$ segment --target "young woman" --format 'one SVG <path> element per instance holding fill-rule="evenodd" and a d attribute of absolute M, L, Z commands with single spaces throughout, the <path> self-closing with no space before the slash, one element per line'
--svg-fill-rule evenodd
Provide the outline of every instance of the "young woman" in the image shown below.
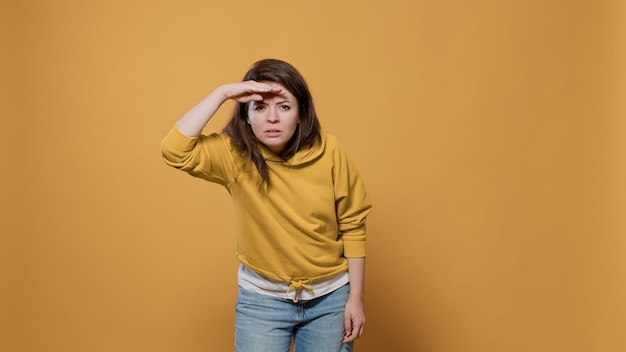
<path fill-rule="evenodd" d="M 162 154 L 167 164 L 225 187 L 232 196 L 235 209 L 237 236 L 238 279 L 239 287 L 236 309 L 235 343 L 237 352 L 287 352 L 293 340 L 295 352 L 317 351 L 321 352 L 352 351 L 353 341 L 362 335 L 365 322 L 363 299 L 365 260 L 365 222 L 371 207 L 364 185 L 354 165 L 336 138 L 321 129 L 307 84 L 301 75 L 292 65 L 280 60 L 266 59 L 255 63 L 240 82 L 220 86 L 183 116 L 162 142 Z M 222 133 L 201 135 L 202 129 L 222 104 L 230 98 L 237 102 L 233 115 Z"/>

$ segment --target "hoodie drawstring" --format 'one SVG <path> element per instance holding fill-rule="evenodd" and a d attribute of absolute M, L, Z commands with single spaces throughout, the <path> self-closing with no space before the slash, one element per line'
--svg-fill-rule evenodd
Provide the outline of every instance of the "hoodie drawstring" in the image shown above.
<path fill-rule="evenodd" d="M 295 292 L 293 300 L 294 303 L 297 303 L 300 290 L 303 288 L 307 290 L 312 291 L 313 289 L 314 288 L 306 284 L 310 282 L 310 280 L 292 280 L 290 285 L 287 290 L 286 295 L 288 295 L 293 288 Z"/>

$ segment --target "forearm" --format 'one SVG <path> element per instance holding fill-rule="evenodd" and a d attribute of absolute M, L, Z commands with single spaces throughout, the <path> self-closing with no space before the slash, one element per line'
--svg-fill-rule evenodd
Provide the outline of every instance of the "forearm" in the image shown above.
<path fill-rule="evenodd" d="M 359 257 L 357 258 L 348 258 L 348 272 L 350 283 L 350 294 L 345 307 L 344 314 L 345 334 L 343 340 L 345 343 L 353 341 L 362 335 L 366 321 L 363 301 L 364 291 L 365 257 Z"/>
<path fill-rule="evenodd" d="M 363 300 L 364 292 L 365 263 L 365 257 L 358 258 L 347 258 L 348 262 L 348 271 L 350 290 L 350 298 L 354 298 L 356 299 Z"/>
<path fill-rule="evenodd" d="M 227 99 L 222 91 L 222 87 L 219 87 L 186 113 L 177 123 L 178 128 L 185 136 L 194 137 L 200 135 L 204 127 L 224 102 Z"/>

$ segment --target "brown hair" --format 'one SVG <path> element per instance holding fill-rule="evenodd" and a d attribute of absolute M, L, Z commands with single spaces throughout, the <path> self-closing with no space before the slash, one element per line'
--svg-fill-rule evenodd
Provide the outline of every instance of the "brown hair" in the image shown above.
<path fill-rule="evenodd" d="M 249 80 L 274 82 L 282 85 L 297 99 L 300 122 L 291 138 L 280 156 L 286 160 L 295 154 L 299 148 L 312 145 L 320 135 L 320 124 L 316 114 L 311 94 L 306 82 L 297 69 L 287 62 L 275 59 L 266 59 L 255 62 L 245 75 L 243 81 Z M 237 103 L 230 119 L 223 131 L 230 136 L 235 147 L 252 161 L 265 184 L 269 186 L 269 173 L 267 165 L 257 145 L 258 141 L 247 121 L 248 103 Z"/>

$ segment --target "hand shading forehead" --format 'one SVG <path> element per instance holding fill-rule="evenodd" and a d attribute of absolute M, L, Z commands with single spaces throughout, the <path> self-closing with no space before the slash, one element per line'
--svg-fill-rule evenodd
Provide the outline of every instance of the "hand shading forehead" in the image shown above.
<path fill-rule="evenodd" d="M 276 103 L 276 104 L 288 102 L 286 103 L 295 103 L 298 101 L 297 100 L 291 93 L 286 90 L 282 91 L 284 92 L 278 93 L 262 93 L 263 101 L 265 103 Z"/>
<path fill-rule="evenodd" d="M 281 84 L 276 82 L 268 81 L 261 81 L 259 82 L 273 87 L 282 89 L 280 93 L 262 93 L 261 95 L 263 96 L 264 100 L 268 99 L 272 99 L 276 97 L 277 97 L 281 98 L 285 100 L 289 100 L 294 102 L 297 100 L 294 95 Z"/>

